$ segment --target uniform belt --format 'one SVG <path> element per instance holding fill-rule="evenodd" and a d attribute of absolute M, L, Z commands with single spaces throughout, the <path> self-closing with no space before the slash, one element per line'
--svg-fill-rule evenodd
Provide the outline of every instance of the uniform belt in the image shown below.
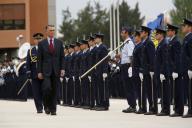
<path fill-rule="evenodd" d="M 126 63 L 124 64 L 120 64 L 123 66 L 128 65 L 126 66 L 130 67 L 131 63 Z"/>

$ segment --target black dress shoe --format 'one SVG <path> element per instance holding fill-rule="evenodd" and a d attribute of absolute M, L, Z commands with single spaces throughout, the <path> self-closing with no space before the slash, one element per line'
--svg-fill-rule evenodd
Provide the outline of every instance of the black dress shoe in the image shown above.
<path fill-rule="evenodd" d="M 94 110 L 98 111 L 105 111 L 109 110 L 108 107 L 99 107 Z"/>
<path fill-rule="evenodd" d="M 174 113 L 169 116 L 171 117 L 178 117 L 183 115 L 178 113 Z"/>
<path fill-rule="evenodd" d="M 56 112 L 51 112 L 51 115 L 56 115 Z"/>
<path fill-rule="evenodd" d="M 140 109 L 134 113 L 139 114 L 143 114 L 147 112 L 145 111 L 144 111 Z"/>
<path fill-rule="evenodd" d="M 45 109 L 45 113 L 48 114 L 50 114 L 50 110 L 49 109 Z"/>
<path fill-rule="evenodd" d="M 124 113 L 135 113 L 136 112 L 136 108 L 135 108 L 130 107 L 121 111 Z"/>
<path fill-rule="evenodd" d="M 158 116 L 169 116 L 169 112 L 161 112 L 156 115 Z"/>
<path fill-rule="evenodd" d="M 144 115 L 156 115 L 157 113 L 153 111 L 149 111 L 149 112 L 144 113 Z"/>
<path fill-rule="evenodd" d="M 192 118 L 192 114 L 191 113 L 187 113 L 187 114 L 182 116 L 182 118 Z"/>
<path fill-rule="evenodd" d="M 84 106 L 81 108 L 86 109 L 90 109 L 90 106 Z"/>
<path fill-rule="evenodd" d="M 38 110 L 37 113 L 39 114 L 44 112 L 42 110 Z"/>

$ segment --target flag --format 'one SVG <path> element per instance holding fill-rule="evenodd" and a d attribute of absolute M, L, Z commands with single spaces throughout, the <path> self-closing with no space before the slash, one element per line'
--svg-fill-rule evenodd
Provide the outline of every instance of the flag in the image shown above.
<path fill-rule="evenodd" d="M 153 42 L 156 48 L 158 46 L 158 42 L 155 38 L 156 33 L 155 29 L 159 27 L 162 27 L 163 25 L 164 14 L 159 14 L 161 15 L 158 15 L 156 19 L 153 21 L 147 23 L 147 27 L 151 28 L 152 29 L 151 34 L 151 39 Z"/>

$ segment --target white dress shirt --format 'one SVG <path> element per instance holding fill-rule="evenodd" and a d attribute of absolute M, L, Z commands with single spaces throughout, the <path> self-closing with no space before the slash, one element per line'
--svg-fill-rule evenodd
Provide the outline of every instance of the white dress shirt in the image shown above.
<path fill-rule="evenodd" d="M 130 39 L 132 38 L 128 38 L 123 42 L 126 44 L 122 47 L 121 52 L 121 64 L 131 63 L 131 58 L 133 55 L 133 51 L 135 46 L 132 40 Z M 128 43 L 125 43 L 126 42 Z"/>

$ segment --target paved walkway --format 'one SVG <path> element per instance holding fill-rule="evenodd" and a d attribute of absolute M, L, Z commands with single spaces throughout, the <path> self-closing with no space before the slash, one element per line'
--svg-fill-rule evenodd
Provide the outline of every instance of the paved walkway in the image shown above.
<path fill-rule="evenodd" d="M 33 100 L 28 100 L 28 102 L 6 101 L 0 100 L 0 128 L 192 128 L 192 118 L 185 119 L 178 117 L 174 118 L 166 117 L 148 116 L 133 114 L 125 114 L 121 112 L 122 108 L 126 108 L 126 100 L 118 100 L 114 99 L 110 100 L 111 106 L 109 111 L 104 112 L 100 112 L 85 110 L 78 108 L 74 108 L 68 107 L 58 106 L 57 116 L 53 116 L 44 114 L 36 114 L 34 107 Z"/>

